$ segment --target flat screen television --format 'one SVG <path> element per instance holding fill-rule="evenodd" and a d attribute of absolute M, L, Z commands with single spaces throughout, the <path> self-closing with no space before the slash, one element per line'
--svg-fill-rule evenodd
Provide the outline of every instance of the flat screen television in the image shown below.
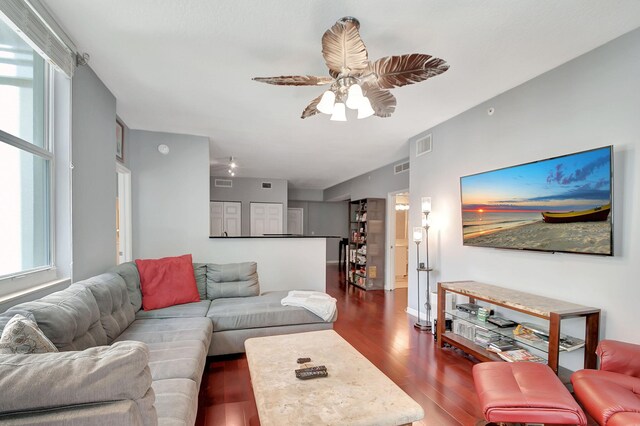
<path fill-rule="evenodd" d="M 613 256 L 612 193 L 613 171 L 612 145 L 595 149 L 467 176 L 460 178 L 463 238 L 463 245 L 495 248 L 604 255 Z"/>

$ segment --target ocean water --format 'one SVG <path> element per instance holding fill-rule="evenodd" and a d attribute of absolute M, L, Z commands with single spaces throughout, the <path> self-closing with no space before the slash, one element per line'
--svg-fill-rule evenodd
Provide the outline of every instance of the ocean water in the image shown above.
<path fill-rule="evenodd" d="M 541 221 L 543 216 L 538 212 L 485 212 L 481 213 L 477 212 L 462 212 L 463 230 L 463 236 L 467 236 L 473 234 L 500 229 L 504 229 L 522 225 L 529 223 Z"/>

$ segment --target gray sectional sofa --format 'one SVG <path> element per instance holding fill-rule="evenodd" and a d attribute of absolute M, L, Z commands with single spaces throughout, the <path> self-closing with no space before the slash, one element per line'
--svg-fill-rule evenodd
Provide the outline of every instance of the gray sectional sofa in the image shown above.
<path fill-rule="evenodd" d="M 0 424 L 83 425 L 194 425 L 197 412 L 198 394 L 207 355 L 214 355 L 244 352 L 244 341 L 251 337 L 307 331 L 331 328 L 334 320 L 326 322 L 305 309 L 281 306 L 280 301 L 288 292 L 273 292 L 260 295 L 255 263 L 219 265 L 215 264 L 194 264 L 194 271 L 201 301 L 150 311 L 143 311 L 139 276 L 135 263 L 125 263 L 104 274 L 73 284 L 66 289 L 35 301 L 14 306 L 0 315 L 0 332 L 10 318 L 17 313 L 33 319 L 60 352 L 28 355 L 0 355 Z"/>

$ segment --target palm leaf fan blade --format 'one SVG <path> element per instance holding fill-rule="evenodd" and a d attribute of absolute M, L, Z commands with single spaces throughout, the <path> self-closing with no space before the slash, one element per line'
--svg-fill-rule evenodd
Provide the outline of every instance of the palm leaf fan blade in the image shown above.
<path fill-rule="evenodd" d="M 351 72 L 365 70 L 368 64 L 368 54 L 365 46 L 359 34 L 357 22 L 350 20 L 344 19 L 339 21 L 328 30 L 324 34 L 322 38 L 322 52 L 326 63 L 332 75 L 337 75 L 341 73 L 347 74 Z"/>
<path fill-rule="evenodd" d="M 319 86 L 333 83 L 334 79 L 332 77 L 303 75 L 304 76 L 289 76 L 267 77 L 254 77 L 253 80 L 256 81 L 274 85 L 303 86 Z"/>
<path fill-rule="evenodd" d="M 301 117 L 303 119 L 310 117 L 318 113 L 317 106 L 319 103 L 323 95 L 321 95 L 311 101 L 305 109 L 302 114 Z"/>
<path fill-rule="evenodd" d="M 390 89 L 420 82 L 443 73 L 449 69 L 449 67 L 444 60 L 424 54 L 410 54 L 406 55 L 384 57 L 370 64 L 366 72 L 375 74 L 376 78 L 374 84 L 383 89 Z"/>
<path fill-rule="evenodd" d="M 397 102 L 395 97 L 387 90 L 381 90 L 375 87 L 369 86 L 365 86 L 363 89 L 363 93 L 369 100 L 376 116 L 384 118 L 391 116 L 395 110 Z"/>

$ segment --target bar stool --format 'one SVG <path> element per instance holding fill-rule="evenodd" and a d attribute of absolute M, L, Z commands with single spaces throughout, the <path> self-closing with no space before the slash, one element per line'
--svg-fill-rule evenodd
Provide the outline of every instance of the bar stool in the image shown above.
<path fill-rule="evenodd" d="M 347 248 L 349 243 L 349 239 L 347 238 L 341 238 L 339 242 L 339 264 L 340 266 L 344 264 L 346 264 L 347 252 Z M 344 256 L 344 261 L 343 259 Z"/>

